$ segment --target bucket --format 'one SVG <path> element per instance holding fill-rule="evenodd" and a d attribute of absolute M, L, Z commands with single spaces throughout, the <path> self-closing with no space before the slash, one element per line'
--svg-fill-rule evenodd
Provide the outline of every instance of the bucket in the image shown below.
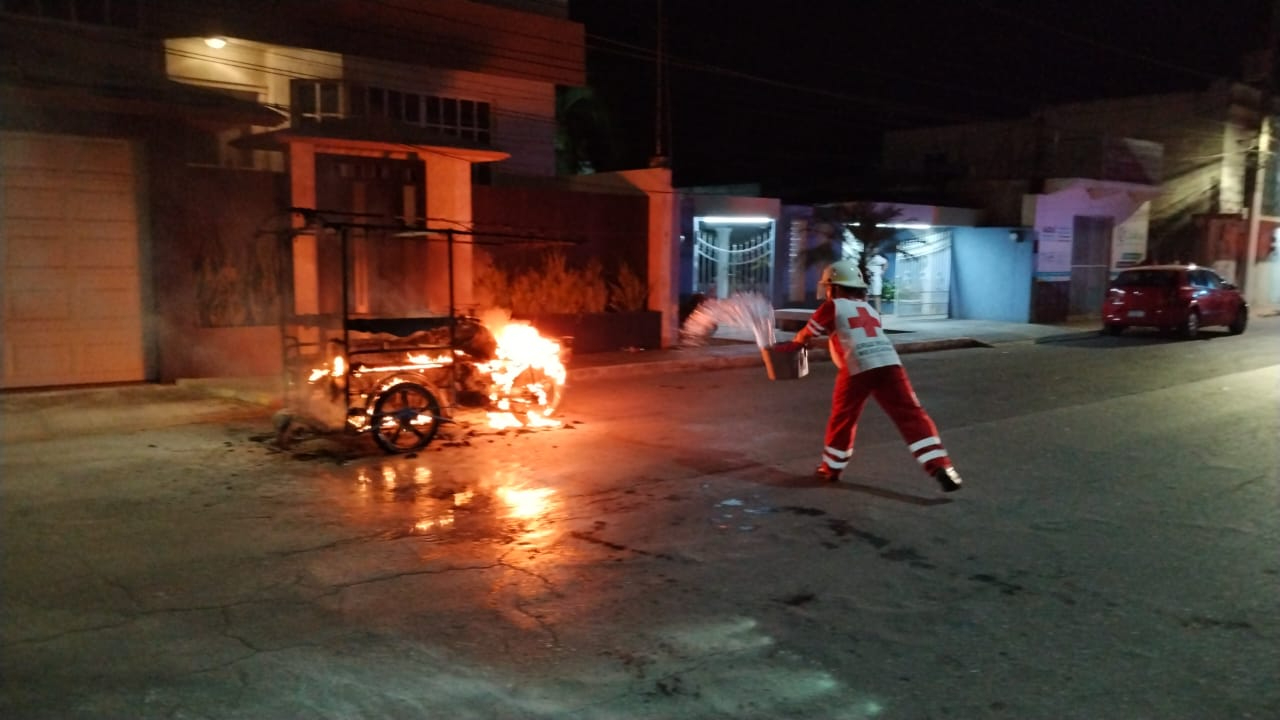
<path fill-rule="evenodd" d="M 770 380 L 785 380 L 802 378 L 808 374 L 808 364 L 807 349 L 802 347 L 794 349 L 778 349 L 775 345 L 761 349 L 766 369 Z"/>

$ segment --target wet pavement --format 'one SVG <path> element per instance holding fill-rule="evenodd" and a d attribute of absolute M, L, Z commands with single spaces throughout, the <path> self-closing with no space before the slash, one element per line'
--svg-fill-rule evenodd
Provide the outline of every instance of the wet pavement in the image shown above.
<path fill-rule="evenodd" d="M 5 575 L 0 718 L 203 718 L 698 719 L 1099 718 L 1277 718 L 1274 505 L 1276 364 L 1265 348 L 1271 331 L 1194 343 L 1094 336 L 1090 329 L 896 335 L 920 391 L 967 475 L 965 491 L 945 496 L 927 482 L 883 417 L 861 428 L 857 474 L 834 486 L 809 479 L 834 369 L 820 362 L 807 382 L 767 382 L 755 346 L 724 342 L 700 349 L 589 358 L 600 375 L 572 389 L 559 431 L 500 432 L 454 429 L 417 455 L 383 456 L 365 438 L 360 448 L 285 453 L 271 445 L 268 389 L 204 384 L 19 395 L 37 441 L 4 444 L 3 514 Z M 1237 348 L 1254 348 L 1194 377 L 1177 368 Z M 1159 462 L 1194 463 L 1196 472 L 1175 483 Z M 687 355 L 703 357 L 708 365 L 653 372 Z M 995 349 L 923 353 L 978 342 Z M 631 372 L 635 383 L 607 382 Z"/>

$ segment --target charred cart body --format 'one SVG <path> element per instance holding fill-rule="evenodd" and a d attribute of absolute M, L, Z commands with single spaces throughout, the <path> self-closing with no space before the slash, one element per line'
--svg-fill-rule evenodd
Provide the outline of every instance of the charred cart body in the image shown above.
<path fill-rule="evenodd" d="M 290 247 L 284 256 L 314 258 L 315 289 L 304 304 L 316 312 L 287 312 L 282 319 L 286 404 L 291 414 L 321 428 L 369 434 L 386 453 L 414 452 L 429 444 L 444 423 L 455 421 L 462 410 L 485 412 L 490 426 L 503 427 L 548 424 L 561 399 L 566 378 L 564 363 L 567 350 L 522 323 L 490 327 L 455 305 L 453 273 L 456 243 L 471 242 L 470 233 L 451 229 L 415 229 L 351 215 L 302 211 L 309 222 L 305 232 L 290 233 L 294 243 L 301 237 L 309 244 L 300 254 Z M 298 309 L 297 268 L 293 269 L 288 309 Z M 431 261 L 445 266 L 432 272 Z"/>

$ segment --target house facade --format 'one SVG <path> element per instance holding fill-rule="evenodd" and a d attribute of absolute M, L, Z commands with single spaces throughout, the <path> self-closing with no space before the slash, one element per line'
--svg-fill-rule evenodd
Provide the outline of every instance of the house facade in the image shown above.
<path fill-rule="evenodd" d="M 1020 239 L 1031 240 L 1034 258 L 1030 277 L 1030 303 L 1026 319 L 1035 322 L 1059 322 L 1074 316 L 1089 316 L 1099 312 L 1110 272 L 1145 258 L 1150 201 L 1159 192 L 1161 146 L 1144 140 L 1095 134 L 1051 133 L 1040 121 L 1028 120 L 976 124 L 894 132 L 886 135 L 884 161 L 887 172 L 907 178 L 910 189 L 951 198 L 980 211 L 978 225 L 1016 229 Z"/>
<path fill-rule="evenodd" d="M 567 1 L 359 0 L 202 3 L 191 0 L 94 0 L 74 3 L 0 3 L 0 189 L 0 239 L 4 248 L 0 389 L 156 380 L 216 374 L 267 374 L 279 368 L 279 303 L 288 302 L 293 313 L 318 312 L 327 289 L 315 257 L 314 224 L 297 207 L 450 229 L 473 226 L 472 188 L 555 175 L 556 88 L 584 84 L 583 29 L 567 19 Z M 458 305 L 471 302 L 470 248 L 461 247 L 451 263 L 430 249 L 423 261 L 431 275 L 412 302 L 428 313 L 447 309 L 448 269 L 452 267 Z M 374 285 L 384 264 L 357 264 L 356 271 Z"/>
<path fill-rule="evenodd" d="M 1030 320 L 1050 323 L 1076 316 L 1097 316 L 1109 277 L 1123 267 L 1141 262 L 1182 261 L 1213 265 L 1229 279 L 1240 281 L 1255 172 L 1252 152 L 1259 140 L 1262 101 L 1256 89 L 1238 83 L 1217 82 L 1204 91 L 1055 105 L 1032 117 L 1016 120 L 897 131 L 886 134 L 883 159 L 884 170 L 897 179 L 897 190 L 940 197 L 983 210 L 982 225 L 1024 227 L 1035 244 Z M 1271 245 L 1264 241 L 1253 261 L 1265 261 Z M 1274 224 L 1265 216 L 1261 231 L 1267 239 Z M 1273 207 L 1274 189 L 1269 189 L 1262 210 Z"/>

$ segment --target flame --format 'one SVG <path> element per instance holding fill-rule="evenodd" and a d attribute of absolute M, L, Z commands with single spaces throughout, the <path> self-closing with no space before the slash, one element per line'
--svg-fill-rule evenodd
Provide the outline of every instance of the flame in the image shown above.
<path fill-rule="evenodd" d="M 346 367 L 345 358 L 341 355 L 336 355 L 328 364 L 312 369 L 308 379 L 308 383 L 315 383 L 325 378 L 331 377 L 337 379 L 343 378 L 346 372 Z"/>
<path fill-rule="evenodd" d="M 548 417 L 554 412 L 559 394 L 567 380 L 567 370 L 561 362 L 561 344 L 540 336 L 535 328 L 525 323 L 509 323 L 499 328 L 494 334 L 497 344 L 496 359 L 479 365 L 477 369 L 489 375 L 493 382 L 490 398 L 492 409 L 488 413 L 489 426 L 495 429 L 504 429 L 520 427 L 557 427 L 561 423 Z"/>
<path fill-rule="evenodd" d="M 415 366 L 434 367 L 439 367 L 451 363 L 453 360 L 452 354 L 446 352 L 435 355 L 408 353 L 407 358 L 409 363 Z"/>
<path fill-rule="evenodd" d="M 497 345 L 493 360 L 475 364 L 473 369 L 490 380 L 487 414 L 488 426 L 498 430 L 526 427 L 559 427 L 562 423 L 551 418 L 567 379 L 567 371 L 561 359 L 561 344 L 540 335 L 530 324 L 495 317 L 493 334 Z M 360 363 L 350 367 L 352 378 L 443 367 L 458 361 L 463 352 L 455 349 L 433 353 L 405 353 L 403 362 L 373 366 Z M 348 368 L 345 357 L 338 353 L 326 364 L 311 371 L 308 382 L 315 384 L 329 378 L 332 384 L 346 379 Z M 347 421 L 358 429 L 365 429 L 367 418 L 352 414 Z"/>

